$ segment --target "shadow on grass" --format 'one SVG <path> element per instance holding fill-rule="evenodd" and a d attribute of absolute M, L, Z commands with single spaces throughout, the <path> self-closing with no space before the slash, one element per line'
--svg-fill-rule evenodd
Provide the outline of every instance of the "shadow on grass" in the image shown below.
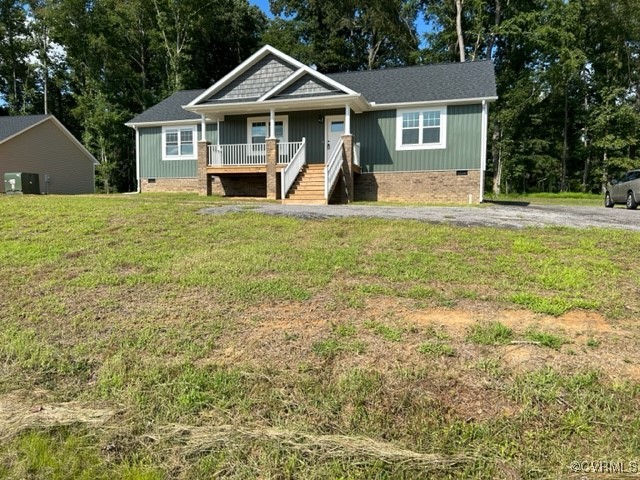
<path fill-rule="evenodd" d="M 511 200 L 513 201 L 505 200 L 490 200 L 484 199 L 483 203 L 499 205 L 510 206 L 515 206 L 526 207 L 530 205 L 530 202 L 525 201 L 521 201 Z"/>

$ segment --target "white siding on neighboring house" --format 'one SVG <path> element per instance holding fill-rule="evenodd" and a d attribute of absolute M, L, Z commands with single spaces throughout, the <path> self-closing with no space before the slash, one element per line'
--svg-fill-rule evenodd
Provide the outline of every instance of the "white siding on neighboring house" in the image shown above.
<path fill-rule="evenodd" d="M 84 152 L 51 120 L 47 120 L 0 144 L 0 192 L 4 192 L 4 173 L 20 172 L 35 173 L 40 174 L 40 189 L 44 194 L 46 190 L 45 175 L 49 176 L 48 192 L 52 194 L 77 194 L 94 192 L 94 165 L 92 159 Z"/>

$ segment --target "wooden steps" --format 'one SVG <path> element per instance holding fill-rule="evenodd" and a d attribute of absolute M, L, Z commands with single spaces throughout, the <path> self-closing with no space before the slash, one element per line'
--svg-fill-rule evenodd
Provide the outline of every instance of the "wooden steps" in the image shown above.
<path fill-rule="evenodd" d="M 283 201 L 284 204 L 327 204 L 324 194 L 324 164 L 306 164 L 303 168 Z"/>

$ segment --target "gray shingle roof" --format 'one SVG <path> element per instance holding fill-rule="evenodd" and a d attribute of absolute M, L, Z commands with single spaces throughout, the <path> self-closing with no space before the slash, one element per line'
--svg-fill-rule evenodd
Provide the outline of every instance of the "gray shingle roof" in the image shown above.
<path fill-rule="evenodd" d="M 497 97 L 493 63 L 488 60 L 474 62 L 439 64 L 356 72 L 328 74 L 328 77 L 353 90 L 364 95 L 367 101 L 380 104 L 438 101 Z M 205 89 L 179 91 L 130 120 L 128 124 L 177 121 L 184 120 L 199 120 L 200 116 L 182 108 L 203 93 Z"/>
<path fill-rule="evenodd" d="M 367 100 L 379 104 L 466 99 L 475 98 L 497 97 L 493 63 L 488 60 L 474 62 L 439 64 L 355 72 L 328 74 L 327 76 L 349 88 L 364 95 Z"/>
<path fill-rule="evenodd" d="M 204 89 L 186 90 L 176 92 L 159 103 L 141 113 L 126 123 L 138 123 L 159 122 L 200 119 L 199 115 L 187 111 L 180 107 L 189 103 L 205 91 Z"/>
<path fill-rule="evenodd" d="M 0 142 L 32 126 L 46 118 L 47 118 L 51 115 L 29 115 L 25 116 L 4 116 L 0 117 Z"/>

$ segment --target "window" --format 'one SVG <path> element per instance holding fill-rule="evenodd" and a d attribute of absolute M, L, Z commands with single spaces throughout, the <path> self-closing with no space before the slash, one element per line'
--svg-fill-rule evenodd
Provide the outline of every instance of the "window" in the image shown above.
<path fill-rule="evenodd" d="M 396 124 L 396 150 L 439 149 L 446 148 L 446 107 L 441 108 L 426 108 L 417 110 L 400 110 L 397 113 Z"/>
<path fill-rule="evenodd" d="M 163 127 L 162 134 L 162 138 L 163 160 L 171 160 L 192 159 L 196 159 L 196 152 L 195 143 L 197 136 L 197 126 L 193 125 L 188 126 L 170 127 Z"/>
<path fill-rule="evenodd" d="M 269 117 L 261 117 L 257 118 L 247 118 L 247 133 L 248 143 L 253 144 L 265 143 L 265 139 L 269 137 L 269 131 L 270 121 Z M 287 117 L 275 117 L 275 138 L 282 142 L 286 142 L 288 136 Z"/>

